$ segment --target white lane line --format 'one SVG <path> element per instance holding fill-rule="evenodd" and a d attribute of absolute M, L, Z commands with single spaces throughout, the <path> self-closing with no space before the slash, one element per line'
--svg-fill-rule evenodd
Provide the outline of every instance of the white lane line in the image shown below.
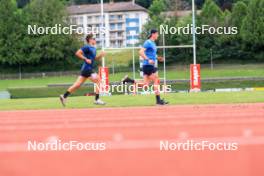
<path fill-rule="evenodd" d="M 155 149 L 160 152 L 160 141 L 167 141 L 175 143 L 186 142 L 188 141 L 186 140 L 191 140 L 196 143 L 198 142 L 200 143 L 204 141 L 207 141 L 211 143 L 237 143 L 238 145 L 238 152 L 240 146 L 245 146 L 264 145 L 264 136 L 258 136 L 247 138 L 249 137 L 239 137 L 235 136 L 237 137 L 225 137 L 205 138 L 201 138 L 179 139 L 168 139 L 170 140 L 165 139 L 145 140 L 122 140 L 104 141 L 102 141 L 106 143 L 106 151 L 117 150 L 130 150 L 151 149 Z M 17 152 L 33 152 L 28 150 L 27 141 L 26 142 L 12 143 L 0 143 L 0 153 Z M 89 142 L 90 143 L 96 143 L 99 141 L 81 141 L 79 142 L 85 143 Z M 55 152 L 53 151 L 44 151 L 47 152 Z M 68 152 L 72 152 L 70 151 L 65 151 Z M 37 151 L 40 152 L 42 151 Z"/>
<path fill-rule="evenodd" d="M 16 111 L 5 113 L 7 112 L 1 112 L 0 110 L 0 119 L 13 118 L 28 118 L 33 116 L 37 118 L 39 117 L 44 118 L 51 118 L 48 116 L 58 116 L 62 118 L 65 117 L 71 117 L 71 115 L 75 115 L 87 117 L 91 114 L 97 114 L 101 115 L 103 113 L 100 111 L 95 111 L 91 110 L 87 110 L 77 111 L 73 110 L 57 111 L 53 111 L 49 110 L 45 111 L 36 111 L 30 112 L 32 111 L 16 112 Z M 230 109 L 226 108 L 222 109 L 217 109 L 220 111 L 217 111 L 214 109 L 191 109 L 188 108 L 184 109 L 175 108 L 175 109 L 164 108 L 164 109 L 155 108 L 155 114 L 169 114 L 173 112 L 177 115 L 191 114 L 195 114 L 199 116 L 201 114 L 215 114 L 216 112 L 220 112 L 222 113 L 218 115 L 225 114 L 238 114 L 242 113 L 263 114 L 264 112 L 264 107 L 262 108 L 246 109 L 245 108 L 237 109 Z M 117 114 L 122 112 L 125 113 L 133 113 L 133 115 L 138 115 L 142 114 L 142 110 L 135 110 L 119 109 L 121 110 L 104 111 L 104 114 L 110 113 Z M 149 112 L 152 112 L 152 109 L 144 109 Z M 148 113 L 144 115 L 146 115 L 150 114 L 151 116 L 151 113 Z M 257 113 L 256 110 L 257 109 Z"/>
<path fill-rule="evenodd" d="M 13 119 L 15 118 L 5 118 L 0 120 L 0 125 L 2 124 L 23 123 L 43 123 L 56 122 L 73 121 L 71 122 L 88 121 L 94 122 L 101 121 L 109 121 L 136 120 L 153 120 L 158 119 L 156 120 L 163 119 L 161 120 L 168 119 L 182 120 L 197 119 L 212 119 L 210 120 L 217 119 L 224 119 L 228 118 L 229 119 L 233 118 L 240 119 L 246 118 L 247 119 L 264 119 L 263 115 L 261 114 L 247 113 L 245 114 L 231 113 L 211 114 L 205 113 L 199 114 L 194 116 L 193 112 L 192 114 L 181 114 L 183 115 L 175 114 L 176 115 L 168 114 L 155 114 L 133 115 L 132 117 L 120 116 L 108 117 L 107 115 L 103 116 L 96 116 L 96 115 L 93 117 L 85 115 L 76 115 L 76 117 L 62 117 L 55 115 L 53 117 L 45 118 L 34 117 L 26 118 L 28 117 L 19 118 Z"/>
<path fill-rule="evenodd" d="M 205 109 L 207 114 L 215 113 L 216 110 L 218 110 L 222 113 L 231 113 L 233 112 L 238 113 L 242 110 L 242 113 L 248 113 L 248 112 L 257 114 L 256 113 L 256 109 L 258 109 L 258 114 L 263 114 L 264 112 L 264 103 L 254 103 L 250 104 L 216 104 L 210 105 L 212 104 L 204 105 L 180 105 L 174 106 L 158 107 L 154 106 L 138 107 L 125 107 L 105 108 L 83 109 L 58 109 L 36 110 L 22 110 L 4 111 L 0 111 L 0 119 L 8 117 L 9 118 L 16 118 L 18 114 L 21 118 L 28 115 L 32 116 L 33 115 L 37 117 L 40 116 L 47 116 L 52 115 L 56 114 L 62 116 L 69 113 L 80 114 L 95 113 L 93 114 L 100 113 L 98 114 L 103 113 L 100 111 L 104 111 L 105 113 L 110 112 L 110 113 L 115 112 L 123 112 L 140 113 L 142 109 L 147 110 L 145 111 L 152 110 L 158 110 L 157 113 L 165 113 L 170 111 L 171 110 L 174 112 L 179 114 L 184 113 L 184 114 L 193 113 L 192 111 L 195 110 L 193 111 L 200 112 L 196 114 L 203 113 Z M 176 111 L 179 110 L 178 112 Z"/>
<path fill-rule="evenodd" d="M 87 128 L 111 128 L 118 127 L 122 128 L 123 127 L 127 128 L 131 127 L 163 127 L 178 126 L 209 125 L 237 125 L 241 124 L 244 125 L 255 124 L 259 124 L 257 125 L 264 123 L 264 119 L 227 119 L 211 120 L 207 120 L 209 119 L 203 120 L 198 119 L 196 120 L 162 120 L 156 121 L 158 120 L 152 121 L 151 120 L 145 121 L 141 121 L 119 122 L 93 122 L 95 123 L 88 122 L 70 123 L 66 121 L 67 122 L 56 124 L 31 124 L 33 125 L 28 124 L 4 125 L 0 125 L 0 131 L 24 130 L 42 130 L 63 129 Z"/>
<path fill-rule="evenodd" d="M 87 111 L 91 112 L 111 110 L 115 111 L 118 110 L 125 110 L 144 109 L 161 109 L 159 110 L 168 109 L 172 109 L 176 108 L 180 109 L 184 108 L 189 109 L 206 109 L 208 108 L 213 109 L 211 108 L 215 109 L 219 108 L 220 109 L 224 107 L 224 108 L 235 109 L 243 109 L 258 108 L 262 108 L 264 107 L 264 103 L 227 103 L 225 104 L 196 104 L 188 105 L 184 104 L 174 105 L 168 105 L 164 107 L 150 106 L 127 107 L 112 107 L 92 108 L 86 108 L 66 109 L 56 109 L 28 110 L 2 110 L 3 113 L 11 113 L 15 112 L 15 113 L 19 112 L 23 113 L 32 112 L 58 112 L 65 112 L 70 111 L 68 112 L 74 111 L 78 112 Z"/>

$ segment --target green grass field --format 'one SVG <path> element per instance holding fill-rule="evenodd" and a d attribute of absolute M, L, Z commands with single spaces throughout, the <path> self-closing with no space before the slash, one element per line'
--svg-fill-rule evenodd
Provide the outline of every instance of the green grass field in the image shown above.
<path fill-rule="evenodd" d="M 204 78 L 229 77 L 264 77 L 264 65 L 238 65 L 234 66 L 230 66 L 220 67 L 213 70 L 209 68 L 202 68 L 201 73 L 202 80 Z M 13 80 L 0 80 L 0 90 L 6 90 L 7 88 L 18 87 L 41 87 L 45 86 L 49 84 L 66 83 L 72 83 L 76 80 L 77 75 L 75 76 L 65 76 L 55 77 L 35 78 L 31 79 Z M 189 79 L 189 69 L 186 67 L 184 67 L 179 66 L 174 69 L 168 70 L 167 73 L 167 79 Z M 127 73 L 125 72 L 121 72 L 123 73 L 110 74 L 110 81 L 119 81 L 126 74 L 130 75 L 132 78 L 132 74 L 131 72 Z M 162 76 L 163 78 L 163 72 L 161 69 L 159 73 L 161 78 Z M 139 79 L 139 75 L 137 72 L 137 76 Z"/>
<path fill-rule="evenodd" d="M 178 93 L 168 94 L 165 96 L 166 100 L 170 102 L 171 105 L 184 104 L 209 104 L 232 103 L 251 103 L 264 102 L 264 92 L 239 92 L 217 93 L 210 93 L 206 92 L 198 93 Z M 143 106 L 151 106 L 155 105 L 155 99 L 154 95 L 141 95 L 136 96 L 130 95 L 115 95 L 117 96 L 105 97 L 101 98 L 108 104 L 104 106 L 97 106 L 93 105 L 93 101 L 94 97 L 70 97 L 68 100 L 67 108 L 84 108 L 107 107 L 120 107 Z M 48 98 L 20 99 L 0 100 L 0 110 L 18 110 L 41 109 L 63 109 L 60 103 L 58 97 L 54 98 Z"/>
<path fill-rule="evenodd" d="M 110 67 L 111 66 L 114 64 L 116 66 L 127 66 L 129 62 L 132 62 L 133 58 L 133 51 L 131 50 L 107 50 L 106 64 L 107 65 Z M 139 58 L 138 51 L 139 50 L 134 50 L 135 58 Z M 98 53 L 100 52 L 99 50 Z"/>

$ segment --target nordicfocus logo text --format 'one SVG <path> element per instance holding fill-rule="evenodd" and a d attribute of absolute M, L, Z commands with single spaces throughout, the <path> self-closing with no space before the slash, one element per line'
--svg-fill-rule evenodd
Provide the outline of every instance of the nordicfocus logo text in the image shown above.
<path fill-rule="evenodd" d="M 163 151 L 179 151 L 183 150 L 188 151 L 202 151 L 206 150 L 213 151 L 234 151 L 238 149 L 238 143 L 234 142 L 219 142 L 201 141 L 197 142 L 192 140 L 188 140 L 184 142 L 174 142 L 164 141 L 160 141 L 160 150 Z"/>
<path fill-rule="evenodd" d="M 189 35 L 194 33 L 198 35 L 201 34 L 201 35 L 206 34 L 215 35 L 213 34 L 220 35 L 234 35 L 238 34 L 238 28 L 236 27 L 226 27 L 222 26 L 216 27 L 208 25 L 195 26 L 194 31 L 193 33 L 193 26 L 192 24 L 188 24 L 185 26 L 181 26 L 177 27 L 173 26 L 171 27 L 167 25 L 160 25 L 160 33 L 175 35 Z"/>
<path fill-rule="evenodd" d="M 30 151 L 102 151 L 106 150 L 106 143 L 101 142 L 97 143 L 93 142 L 83 142 L 73 141 L 63 142 L 60 140 L 54 140 L 56 141 L 42 142 L 32 141 L 28 141 L 27 150 Z"/>

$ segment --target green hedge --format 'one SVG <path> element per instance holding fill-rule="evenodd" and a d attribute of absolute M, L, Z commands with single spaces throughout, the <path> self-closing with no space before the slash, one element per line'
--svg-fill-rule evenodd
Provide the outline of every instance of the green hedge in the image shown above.
<path fill-rule="evenodd" d="M 64 93 L 67 89 L 66 87 L 33 87 L 31 88 L 11 88 L 7 90 L 11 93 L 11 98 L 37 98 L 50 97 L 54 97 L 59 96 L 59 95 Z M 89 92 L 91 93 L 93 89 L 92 87 L 81 87 L 81 88 L 76 91 L 76 92 L 71 95 L 73 96 L 82 96 Z"/>
<path fill-rule="evenodd" d="M 10 88 L 7 90 L 11 93 L 11 98 L 35 98 L 52 97 L 56 97 L 62 94 L 66 91 L 67 87 L 32 87 L 30 88 Z M 258 87 L 264 87 L 264 82 L 262 81 L 219 81 L 217 82 L 202 82 L 202 89 L 205 90 L 211 90 L 217 88 L 237 88 Z M 86 94 L 87 93 L 93 93 L 93 87 L 91 86 L 84 86 L 86 87 L 82 87 L 72 94 L 72 96 L 82 96 Z M 188 90 L 189 88 L 189 82 L 179 82 L 172 85 L 172 90 Z"/>
<path fill-rule="evenodd" d="M 251 80 L 244 80 L 240 81 L 223 81 L 207 82 L 203 82 L 203 80 L 201 84 L 202 86 L 202 90 L 212 90 L 218 88 L 243 88 L 260 87 L 264 87 L 264 83 L 263 81 Z M 190 87 L 189 83 L 175 83 L 177 84 L 173 84 L 172 87 L 173 90 L 186 90 L 190 88 Z"/>

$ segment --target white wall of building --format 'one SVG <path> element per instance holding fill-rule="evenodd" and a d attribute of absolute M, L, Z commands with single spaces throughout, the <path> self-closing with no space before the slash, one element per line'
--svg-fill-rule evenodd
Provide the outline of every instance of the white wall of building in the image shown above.
<path fill-rule="evenodd" d="M 139 42 L 139 35 L 142 31 L 143 25 L 147 22 L 148 16 L 147 12 L 141 11 L 135 11 L 131 12 L 116 12 L 104 13 L 104 20 L 105 34 L 103 37 L 105 41 L 105 47 L 124 47 L 127 45 L 131 45 L 135 44 Z M 86 30 L 88 26 L 98 27 L 98 30 L 101 25 L 101 18 L 100 13 L 95 13 L 91 14 L 87 14 L 75 15 L 70 16 L 72 24 L 76 24 L 85 27 L 85 35 L 91 31 Z M 95 35 L 98 42 L 98 45 L 100 45 L 100 35 Z"/>

